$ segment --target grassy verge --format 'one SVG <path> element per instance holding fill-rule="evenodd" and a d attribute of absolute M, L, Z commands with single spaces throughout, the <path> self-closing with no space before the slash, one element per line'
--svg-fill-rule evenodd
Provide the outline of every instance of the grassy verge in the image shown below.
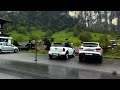
<path fill-rule="evenodd" d="M 120 56 L 112 56 L 108 55 L 110 56 L 103 56 L 103 58 L 114 59 L 120 59 Z"/>
<path fill-rule="evenodd" d="M 120 59 L 120 46 L 116 46 L 118 47 L 114 47 L 113 49 L 109 49 L 105 54 L 107 55 L 104 55 L 104 58 L 116 59 Z"/>

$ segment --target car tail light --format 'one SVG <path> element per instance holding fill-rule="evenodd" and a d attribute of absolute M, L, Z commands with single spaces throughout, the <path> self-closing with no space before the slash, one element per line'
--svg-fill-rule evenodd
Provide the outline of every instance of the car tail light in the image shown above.
<path fill-rule="evenodd" d="M 98 53 L 101 49 L 102 48 L 97 48 L 96 50 Z"/>
<path fill-rule="evenodd" d="M 65 52 L 65 48 L 63 48 L 63 52 Z"/>

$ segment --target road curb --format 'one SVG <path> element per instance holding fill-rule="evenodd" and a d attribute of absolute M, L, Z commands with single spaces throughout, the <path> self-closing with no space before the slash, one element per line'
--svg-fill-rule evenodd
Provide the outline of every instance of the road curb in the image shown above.
<path fill-rule="evenodd" d="M 110 59 L 120 59 L 120 58 L 112 58 L 103 56 L 103 58 Z M 38 53 L 38 55 L 46 55 L 47 56 L 49 54 L 42 54 Z M 75 56 L 79 56 L 78 52 L 77 54 L 76 52 Z M 31 53 L 21 52 L 19 53 L 24 53 L 29 54 Z M 32 53 L 30 54 L 34 54 L 36 53 Z"/>

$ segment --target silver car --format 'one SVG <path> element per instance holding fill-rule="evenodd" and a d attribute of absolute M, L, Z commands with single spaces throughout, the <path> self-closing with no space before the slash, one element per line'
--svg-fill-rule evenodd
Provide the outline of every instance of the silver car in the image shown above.
<path fill-rule="evenodd" d="M 4 42 L 0 42 L 0 53 L 7 52 L 12 52 L 17 53 L 19 51 L 18 47 L 15 46 L 11 44 L 12 45 L 9 45 Z"/>

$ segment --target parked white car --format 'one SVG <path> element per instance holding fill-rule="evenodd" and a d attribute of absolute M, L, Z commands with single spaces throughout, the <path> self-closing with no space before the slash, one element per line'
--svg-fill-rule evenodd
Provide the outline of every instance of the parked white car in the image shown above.
<path fill-rule="evenodd" d="M 15 46 L 11 44 L 12 45 L 6 45 L 8 44 L 4 42 L 0 42 L 0 53 L 8 52 L 12 52 L 17 53 L 19 51 L 18 47 Z"/>
<path fill-rule="evenodd" d="M 117 46 L 117 41 L 115 40 L 110 40 L 111 46 Z"/>
<path fill-rule="evenodd" d="M 73 56 L 74 58 L 75 54 L 75 51 L 73 47 L 71 47 L 70 43 L 53 43 L 53 44 L 50 48 L 49 52 L 48 52 L 50 60 L 51 59 L 54 57 L 65 57 L 63 58 L 67 60 L 69 57 L 69 56 Z"/>
<path fill-rule="evenodd" d="M 96 61 L 100 63 L 102 63 L 102 61 L 103 49 L 101 48 L 99 43 L 97 42 L 83 42 L 80 48 L 79 49 L 79 62 L 81 62 L 85 60 L 86 58 L 87 60 L 93 58 L 91 59 L 95 58 Z"/>

